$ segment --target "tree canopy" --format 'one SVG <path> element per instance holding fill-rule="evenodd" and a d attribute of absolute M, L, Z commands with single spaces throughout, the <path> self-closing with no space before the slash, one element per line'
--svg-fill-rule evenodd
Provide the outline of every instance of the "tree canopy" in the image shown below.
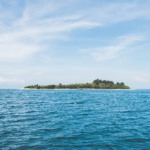
<path fill-rule="evenodd" d="M 83 83 L 67 84 L 60 84 L 62 83 L 58 84 L 42 85 L 37 85 L 39 84 L 34 85 L 30 85 L 25 87 L 25 88 L 34 89 L 129 89 L 130 87 L 126 85 L 125 84 L 124 82 L 120 82 L 119 84 L 119 82 L 115 83 L 113 81 L 105 80 L 96 79 L 91 83 Z"/>

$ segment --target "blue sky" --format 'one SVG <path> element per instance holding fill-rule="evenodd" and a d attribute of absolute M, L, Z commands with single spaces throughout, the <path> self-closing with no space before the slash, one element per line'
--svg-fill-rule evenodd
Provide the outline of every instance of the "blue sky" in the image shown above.
<path fill-rule="evenodd" d="M 63 83 L 65 84 L 79 82 L 77 83 L 92 82 L 95 78 L 124 82 L 132 88 L 150 88 L 150 71 L 149 67 L 150 63 L 150 8 L 149 10 L 150 0 L 106 0 L 34 0 L 15 0 L 11 1 L 5 0 L 0 0 L 0 88 L 20 88 L 30 84 L 52 84 Z"/>

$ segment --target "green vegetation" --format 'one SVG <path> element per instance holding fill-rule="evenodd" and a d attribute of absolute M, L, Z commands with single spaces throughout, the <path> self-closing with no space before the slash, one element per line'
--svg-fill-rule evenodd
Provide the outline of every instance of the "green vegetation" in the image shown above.
<path fill-rule="evenodd" d="M 119 83 L 120 82 L 114 83 L 113 81 L 103 80 L 95 79 L 97 80 L 95 80 L 91 83 L 79 83 L 64 85 L 60 83 L 61 84 L 56 85 L 52 84 L 53 85 L 33 85 L 27 86 L 24 88 L 35 89 L 130 89 L 130 87 L 125 85 L 123 82 Z"/>

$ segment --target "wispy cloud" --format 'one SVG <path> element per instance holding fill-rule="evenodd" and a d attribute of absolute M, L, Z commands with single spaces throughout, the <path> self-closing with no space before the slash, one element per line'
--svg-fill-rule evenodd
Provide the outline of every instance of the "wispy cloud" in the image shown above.
<path fill-rule="evenodd" d="M 130 35 L 128 36 L 124 36 L 118 37 L 116 41 L 112 44 L 106 46 L 93 48 L 91 49 L 86 49 L 82 50 L 83 52 L 93 58 L 94 60 L 99 62 L 111 60 L 115 59 L 119 57 L 121 52 L 126 50 L 127 49 L 129 50 L 132 45 L 135 44 L 135 43 L 143 40 L 143 37 L 141 36 L 134 35 Z"/>
<path fill-rule="evenodd" d="M 25 81 L 21 79 L 12 78 L 8 78 L 0 76 L 0 83 L 24 83 Z"/>
<path fill-rule="evenodd" d="M 23 13 L 22 17 L 17 20 L 14 21 L 13 25 L 9 27 L 8 31 L 7 31 L 3 33 L 2 31 L 0 38 L 0 49 L 1 51 L 0 56 L 0 60 L 2 61 L 7 60 L 11 61 L 22 60 L 27 57 L 34 54 L 40 50 L 43 50 L 43 46 L 42 42 L 47 39 L 50 40 L 64 38 L 66 33 L 76 29 L 85 29 L 92 28 L 98 26 L 100 26 L 100 24 L 81 18 L 80 15 L 60 15 L 53 17 L 44 17 L 44 16 L 49 14 L 49 6 L 48 8 L 45 4 L 44 8 L 47 8 L 41 12 L 40 10 L 40 15 L 36 13 L 36 15 L 33 10 L 35 10 L 35 6 L 30 5 L 26 7 Z M 49 43 L 45 43 L 44 47 L 50 47 Z M 40 4 L 36 5 L 41 8 Z"/>
<path fill-rule="evenodd" d="M 140 76 L 138 76 L 133 79 L 135 82 L 144 83 L 150 83 L 150 77 Z"/>
<path fill-rule="evenodd" d="M 5 20 L 7 19 L 5 12 L 4 18 L 0 22 L 9 28 L 5 32 L 1 31 L 0 44 L 0 49 L 1 53 L 0 56 L 0 60 L 21 60 L 32 55 L 41 50 L 43 50 L 43 45 L 41 44 L 45 39 L 52 40 L 62 38 L 68 36 L 68 32 L 79 29 L 86 29 L 98 27 L 117 22 L 133 19 L 144 16 L 147 10 L 143 10 L 139 8 L 140 7 L 133 3 L 111 3 L 106 6 L 95 6 L 91 8 L 87 11 L 85 11 L 86 7 L 79 10 L 75 8 L 80 4 L 78 0 L 77 2 L 67 0 L 65 4 L 65 2 L 56 3 L 56 1 L 50 1 L 46 0 L 42 1 L 38 1 L 35 5 L 35 2 L 27 1 L 25 7 L 20 10 L 20 17 L 14 18 L 15 14 L 14 9 L 7 12 L 14 13 L 11 19 L 12 25 L 6 24 Z M 126 37 L 127 45 L 124 41 L 123 44 L 115 45 L 108 46 L 100 48 L 96 48 L 91 55 L 100 61 L 103 61 L 105 56 L 105 60 L 114 59 L 117 55 L 119 51 L 128 45 L 131 41 L 128 42 Z M 50 47 L 49 43 L 45 43 L 45 46 Z M 71 5 L 75 5 L 74 9 L 68 9 L 73 6 Z M 34 11 L 39 10 L 41 11 Z"/>

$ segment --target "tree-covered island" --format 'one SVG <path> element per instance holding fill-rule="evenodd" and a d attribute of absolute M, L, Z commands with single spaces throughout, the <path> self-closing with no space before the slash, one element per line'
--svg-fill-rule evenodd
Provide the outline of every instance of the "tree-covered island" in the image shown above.
<path fill-rule="evenodd" d="M 91 83 L 83 83 L 67 84 L 61 84 L 61 83 L 57 85 L 53 84 L 49 85 L 41 85 L 35 84 L 37 85 L 32 85 L 24 87 L 24 88 L 33 89 L 129 89 L 131 88 L 123 83 L 125 82 L 122 82 L 118 83 L 120 82 L 114 83 L 113 81 L 105 80 L 101 80 L 97 79 L 95 80 Z"/>

